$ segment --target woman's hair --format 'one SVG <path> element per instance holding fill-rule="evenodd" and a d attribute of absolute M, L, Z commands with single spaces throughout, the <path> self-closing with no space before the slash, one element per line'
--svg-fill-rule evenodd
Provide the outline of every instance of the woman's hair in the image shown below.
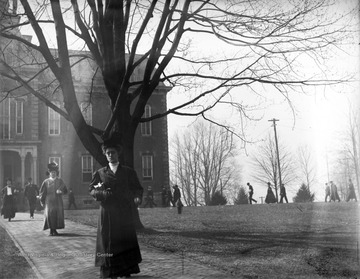
<path fill-rule="evenodd" d="M 8 181 L 12 182 L 12 179 L 8 177 L 7 177 L 5 181 L 7 182 Z"/>
<path fill-rule="evenodd" d="M 103 154 L 105 155 L 106 151 L 108 148 L 112 148 L 116 149 L 116 150 L 119 155 L 122 150 L 122 147 L 119 145 L 106 145 L 104 144 L 101 146 Z"/>

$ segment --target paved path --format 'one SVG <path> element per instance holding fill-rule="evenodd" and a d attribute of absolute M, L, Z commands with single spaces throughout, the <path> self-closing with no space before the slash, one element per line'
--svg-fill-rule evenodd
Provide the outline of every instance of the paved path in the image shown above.
<path fill-rule="evenodd" d="M 60 236 L 48 236 L 50 230 L 42 231 L 43 215 L 36 213 L 34 219 L 29 219 L 29 213 L 17 213 L 15 218 L 10 222 L 0 218 L 0 225 L 4 227 L 20 250 L 21 255 L 25 257 L 38 277 L 46 279 L 57 278 L 65 279 L 68 278 L 99 278 L 99 269 L 94 266 L 94 254 L 96 235 L 96 228 L 65 220 L 65 230 L 58 230 Z M 211 278 L 233 278 L 213 268 L 198 264 L 190 260 L 181 258 L 181 256 L 168 253 L 164 253 L 155 249 L 141 246 L 141 251 L 143 260 L 140 266 L 141 273 L 137 275 L 132 275 L 133 278 L 165 278 L 169 279 L 192 278 L 200 279 Z"/>

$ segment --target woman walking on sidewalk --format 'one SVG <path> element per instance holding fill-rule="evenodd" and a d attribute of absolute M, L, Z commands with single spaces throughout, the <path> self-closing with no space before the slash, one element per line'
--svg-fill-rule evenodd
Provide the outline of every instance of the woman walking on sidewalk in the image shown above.
<path fill-rule="evenodd" d="M 107 159 L 109 164 L 94 173 L 89 189 L 91 195 L 95 200 L 100 202 L 100 214 L 98 224 L 96 246 L 95 266 L 100 266 L 100 278 L 106 278 L 129 277 L 133 274 L 141 272 L 138 265 L 142 260 L 136 233 L 134 219 L 133 215 L 134 207 L 140 204 L 143 191 L 135 171 L 131 168 L 124 166 L 119 163 L 119 157 L 122 151 L 122 146 L 119 145 L 119 141 L 114 138 L 104 142 L 102 146 L 103 152 Z"/>
<path fill-rule="evenodd" d="M 9 178 L 6 179 L 6 184 L 7 184 L 1 191 L 2 196 L 3 200 L 3 205 L 1 209 L 1 215 L 3 215 L 4 219 L 8 219 L 8 221 L 12 221 L 10 220 L 15 217 L 16 209 L 16 199 L 14 195 L 17 191 L 12 185 L 12 180 Z"/>
<path fill-rule="evenodd" d="M 50 236 L 54 236 L 58 235 L 57 229 L 62 229 L 65 227 L 64 218 L 64 209 L 63 205 L 62 194 L 66 194 L 67 190 L 66 186 L 61 178 L 58 178 L 59 168 L 58 170 L 58 165 L 52 162 L 53 163 L 48 164 L 49 178 L 45 179 L 41 186 L 39 195 L 42 206 L 44 206 L 44 225 L 43 230 L 50 229 Z"/>

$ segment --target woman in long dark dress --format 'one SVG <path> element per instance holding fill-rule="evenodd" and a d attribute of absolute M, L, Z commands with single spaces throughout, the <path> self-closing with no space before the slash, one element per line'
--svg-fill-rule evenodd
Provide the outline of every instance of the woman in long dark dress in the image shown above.
<path fill-rule="evenodd" d="M 357 202 L 356 194 L 355 191 L 354 184 L 353 184 L 351 179 L 349 179 L 348 195 L 346 200 L 347 202 L 351 200 L 352 199 L 353 199 Z"/>
<path fill-rule="evenodd" d="M 3 188 L 1 192 L 3 200 L 3 204 L 1 210 L 1 216 L 2 214 L 4 219 L 8 219 L 8 221 L 12 221 L 10 220 L 15 217 L 16 209 L 16 202 L 15 193 L 18 191 L 12 185 L 12 180 L 9 178 L 5 180 L 7 185 Z"/>
<path fill-rule="evenodd" d="M 137 238 L 133 214 L 134 206 L 140 204 L 142 196 L 143 190 L 134 170 L 119 163 L 119 156 L 122 150 L 118 144 L 110 140 L 104 142 L 102 147 L 109 164 L 94 173 L 89 189 L 90 193 L 96 200 L 100 202 L 100 214 L 98 223 L 95 262 L 95 266 L 100 266 L 100 278 L 108 278 L 127 277 L 140 272 L 138 265 L 142 260 Z"/>
<path fill-rule="evenodd" d="M 276 203 L 276 198 L 272 190 L 270 182 L 268 182 L 268 187 L 267 194 L 265 199 L 265 203 L 269 204 L 270 203 Z"/>
<path fill-rule="evenodd" d="M 67 190 L 66 186 L 61 178 L 57 177 L 59 172 L 58 167 L 54 162 L 48 164 L 49 178 L 45 179 L 41 186 L 39 195 L 42 206 L 44 206 L 44 223 L 43 230 L 50 229 L 50 236 L 54 236 L 58 235 L 57 229 L 62 229 L 65 227 L 64 216 L 64 209 L 62 197 L 63 194 L 67 194 Z"/>

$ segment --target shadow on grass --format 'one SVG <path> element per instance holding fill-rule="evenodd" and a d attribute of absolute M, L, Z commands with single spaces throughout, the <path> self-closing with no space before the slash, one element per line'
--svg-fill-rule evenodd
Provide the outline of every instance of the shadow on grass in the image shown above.
<path fill-rule="evenodd" d="M 147 229 L 140 232 L 146 235 L 170 235 L 175 238 L 178 237 L 182 237 L 198 242 L 210 243 L 215 241 L 227 245 L 239 243 L 246 243 L 252 247 L 241 250 L 241 254 L 245 254 L 259 248 L 279 246 L 286 247 L 304 247 L 309 246 L 317 248 L 332 247 L 337 247 L 356 248 L 357 238 L 356 233 L 344 232 L 329 232 L 325 231 L 321 232 L 317 231 L 295 232 L 255 232 L 250 232 L 218 231 L 210 231 L 208 232 L 200 230 L 194 231 L 158 231 L 154 229 Z M 236 253 L 240 253 L 238 249 Z"/>
<path fill-rule="evenodd" d="M 162 233 L 162 231 L 159 231 L 155 229 L 145 227 L 143 228 L 135 230 L 137 231 L 137 233 L 149 235 L 157 235 Z"/>

